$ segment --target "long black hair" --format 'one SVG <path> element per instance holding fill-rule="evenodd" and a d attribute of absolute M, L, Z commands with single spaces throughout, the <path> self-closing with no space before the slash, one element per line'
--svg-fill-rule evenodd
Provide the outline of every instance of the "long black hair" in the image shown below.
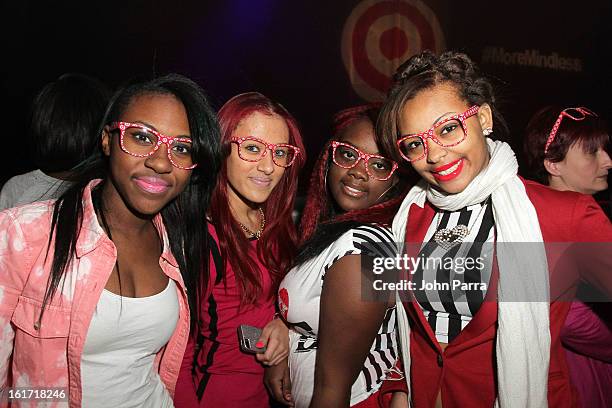
<path fill-rule="evenodd" d="M 119 120 L 134 98 L 144 95 L 172 95 L 182 103 L 187 114 L 193 148 L 192 153 L 193 161 L 199 165 L 192 170 L 191 177 L 186 189 L 160 211 L 168 235 L 171 251 L 176 259 L 186 287 L 192 325 L 197 322 L 198 309 L 196 303 L 202 280 L 207 281 L 209 249 L 208 236 L 205 216 L 220 166 L 220 136 L 215 114 L 208 102 L 204 92 L 194 81 L 177 74 L 170 74 L 153 80 L 132 82 L 115 93 L 109 104 L 97 134 L 100 136 L 105 125 Z M 105 182 L 109 176 L 108 159 L 98 150 L 76 168 L 72 180 L 74 184 L 56 201 L 53 212 L 48 250 L 54 237 L 54 254 L 40 319 L 46 306 L 52 299 L 75 254 L 76 245 L 83 221 L 83 206 L 82 201 L 85 188 L 92 180 L 100 178 Z"/>
<path fill-rule="evenodd" d="M 99 140 L 95 132 L 111 96 L 106 86 L 94 78 L 80 74 L 64 74 L 55 81 L 48 84 L 41 90 L 32 103 L 29 134 L 32 159 L 38 168 L 47 173 L 68 171 L 90 155 Z"/>

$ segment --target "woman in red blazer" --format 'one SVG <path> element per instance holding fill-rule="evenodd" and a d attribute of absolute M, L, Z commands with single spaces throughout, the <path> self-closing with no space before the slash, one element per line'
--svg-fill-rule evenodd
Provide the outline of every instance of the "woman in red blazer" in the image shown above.
<path fill-rule="evenodd" d="M 586 279 L 608 294 L 612 293 L 610 274 L 612 259 L 605 245 L 612 241 L 612 225 L 591 197 L 571 192 L 559 192 L 517 177 L 518 167 L 514 153 L 506 143 L 491 140 L 487 135 L 507 136 L 507 127 L 496 108 L 492 86 L 466 55 L 449 51 L 439 56 L 425 52 L 411 58 L 399 67 L 378 124 L 380 143 L 387 155 L 412 166 L 422 179 L 408 194 L 394 220 L 393 230 L 397 240 L 404 244 L 404 271 L 408 290 L 399 292 L 402 301 L 398 302 L 398 322 L 409 397 L 414 407 L 578 407 L 577 396 L 570 383 L 559 334 L 579 278 Z M 584 256 L 587 251 L 588 261 L 582 262 L 573 255 Z"/>

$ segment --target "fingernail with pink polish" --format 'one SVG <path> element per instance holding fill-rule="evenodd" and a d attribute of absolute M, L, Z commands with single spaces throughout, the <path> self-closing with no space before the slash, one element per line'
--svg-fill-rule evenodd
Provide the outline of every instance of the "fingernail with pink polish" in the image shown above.
<path fill-rule="evenodd" d="M 260 341 L 256 343 L 256 347 L 258 348 L 262 348 L 264 347 L 264 343 Z"/>

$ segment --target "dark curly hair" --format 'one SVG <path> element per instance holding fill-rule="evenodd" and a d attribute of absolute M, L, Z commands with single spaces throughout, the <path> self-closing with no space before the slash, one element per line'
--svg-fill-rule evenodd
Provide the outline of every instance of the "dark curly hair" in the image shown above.
<path fill-rule="evenodd" d="M 595 154 L 600 147 L 609 151 L 610 147 L 610 136 L 607 122 L 603 118 L 596 116 L 587 116 L 582 120 L 577 121 L 566 117 L 561 123 L 555 137 L 546 154 L 544 152 L 546 143 L 554 124 L 563 108 L 556 106 L 546 106 L 535 113 L 529 121 L 523 142 L 523 152 L 529 172 L 528 176 L 545 185 L 549 185 L 549 174 L 544 166 L 544 160 L 548 159 L 552 162 L 559 162 L 564 160 L 570 147 L 578 143 L 585 153 Z"/>
<path fill-rule="evenodd" d="M 455 86 L 460 96 L 471 105 L 481 105 L 486 103 L 491 107 L 493 118 L 496 139 L 505 139 L 508 135 L 508 128 L 505 121 L 495 106 L 496 99 L 492 83 L 488 78 L 481 74 L 475 63 L 464 53 L 449 51 L 438 56 L 429 51 L 425 51 L 413 56 L 399 66 L 393 78 L 392 85 L 388 93 L 387 98 L 381 109 L 380 117 L 377 123 L 377 132 L 378 142 L 386 155 L 401 163 L 402 159 L 395 143 L 400 134 L 399 123 L 404 104 L 422 91 L 443 83 L 450 83 Z"/>

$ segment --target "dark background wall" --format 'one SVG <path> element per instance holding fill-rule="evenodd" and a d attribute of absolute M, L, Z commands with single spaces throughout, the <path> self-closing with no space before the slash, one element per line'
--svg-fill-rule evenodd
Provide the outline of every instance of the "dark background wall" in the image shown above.
<path fill-rule="evenodd" d="M 26 121 L 30 100 L 41 87 L 66 72 L 86 72 L 115 87 L 130 76 L 176 71 L 187 75 L 204 86 L 216 108 L 236 93 L 257 90 L 283 103 L 301 123 L 311 163 L 323 141 L 329 137 L 329 120 L 334 111 L 362 102 L 361 97 L 354 91 L 342 59 L 341 44 L 344 24 L 358 1 L 341 0 L 325 1 L 241 0 L 187 2 L 183 1 L 3 1 L 0 10 L 0 71 L 0 88 L 4 101 L 1 115 L 5 153 L 0 163 L 0 181 L 33 168 L 27 156 Z M 495 78 L 501 92 L 501 107 L 511 126 L 515 145 L 530 115 L 543 104 L 554 103 L 570 106 L 586 105 L 607 118 L 612 111 L 610 70 L 612 2 L 605 0 L 590 0 L 569 3 L 554 1 L 444 1 L 422 0 L 435 14 L 442 30 L 445 48 L 464 50 Z M 541 66 L 536 66 L 537 55 L 546 59 Z M 392 0 L 399 4 L 409 0 Z"/>

